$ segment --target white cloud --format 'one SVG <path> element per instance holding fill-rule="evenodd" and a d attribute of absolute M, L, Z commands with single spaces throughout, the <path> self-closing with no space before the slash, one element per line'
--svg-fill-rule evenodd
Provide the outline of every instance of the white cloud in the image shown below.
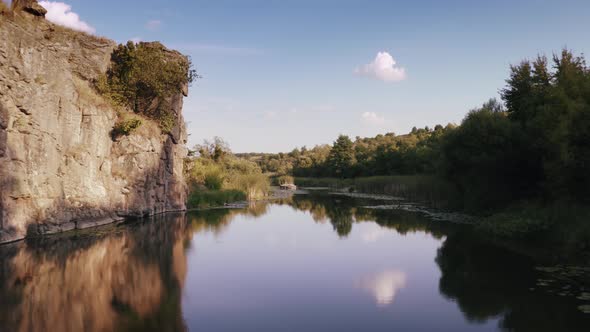
<path fill-rule="evenodd" d="M 145 26 L 146 29 L 154 31 L 159 29 L 161 27 L 162 23 L 160 20 L 151 20 L 147 22 Z"/>
<path fill-rule="evenodd" d="M 383 116 L 379 116 L 377 113 L 373 112 L 365 112 L 361 114 L 362 120 L 365 124 L 376 126 L 381 126 L 385 124 L 386 122 L 385 118 Z"/>
<path fill-rule="evenodd" d="M 67 27 L 71 29 L 88 33 L 93 34 L 96 32 L 95 28 L 80 19 L 79 15 L 71 11 L 71 6 L 67 4 L 62 2 L 45 1 L 41 1 L 38 3 L 47 10 L 46 19 L 53 23 Z"/>
<path fill-rule="evenodd" d="M 397 82 L 406 79 L 406 75 L 405 68 L 396 66 L 396 62 L 392 56 L 387 52 L 379 52 L 372 62 L 359 67 L 355 69 L 355 73 L 359 75 L 366 76 L 387 82 Z"/>

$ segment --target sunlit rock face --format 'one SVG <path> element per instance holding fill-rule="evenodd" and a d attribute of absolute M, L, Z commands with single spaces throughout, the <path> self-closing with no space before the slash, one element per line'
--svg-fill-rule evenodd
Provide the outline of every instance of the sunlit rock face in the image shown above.
<path fill-rule="evenodd" d="M 87 239 L 56 239 L 43 244 L 20 243 L 10 248 L 1 248 L 3 264 L 0 276 L 0 310 L 5 316 L 0 316 L 0 326 L 10 331 L 107 331 L 157 327 L 163 330 L 183 330 L 184 326 L 181 318 L 180 295 L 186 275 L 185 236 L 180 218 L 174 225 L 152 223 L 129 229 L 122 233 L 99 239 L 91 237 Z M 157 320 L 163 315 L 168 315 L 165 319 Z M 152 325 L 161 323 L 168 326 Z"/>
<path fill-rule="evenodd" d="M 362 288 L 368 290 L 373 296 L 377 305 L 380 306 L 386 306 L 392 304 L 398 291 L 406 286 L 406 275 L 404 272 L 397 270 L 388 270 L 374 275 L 362 278 L 358 284 Z"/>
<path fill-rule="evenodd" d="M 115 42 L 60 27 L 26 12 L 17 11 L 14 15 L 0 15 L 0 243 L 23 238 L 28 233 L 52 233 L 108 223 L 129 216 L 143 216 L 185 208 L 187 189 L 183 179 L 183 160 L 187 152 L 185 145 L 187 136 L 182 113 L 183 91 L 172 97 L 169 104 L 176 117 L 176 124 L 170 134 L 163 134 L 157 126 L 146 121 L 136 132 L 113 141 L 111 131 L 117 119 L 116 110 L 94 90 L 93 85 L 99 76 L 107 70 Z M 171 57 L 185 57 L 175 52 L 169 52 Z"/>

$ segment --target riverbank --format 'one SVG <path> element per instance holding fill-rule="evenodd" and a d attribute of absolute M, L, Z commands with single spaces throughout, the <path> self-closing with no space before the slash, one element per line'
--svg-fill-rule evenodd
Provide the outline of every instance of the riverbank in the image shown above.
<path fill-rule="evenodd" d="M 552 202 L 534 201 L 520 201 L 496 210 L 473 210 L 465 211 L 462 207 L 460 196 L 450 183 L 434 176 L 426 175 L 413 175 L 409 176 L 380 176 L 345 179 L 329 178 L 295 178 L 295 183 L 302 188 L 311 187 L 337 191 L 343 193 L 381 195 L 402 198 L 407 202 L 416 203 L 425 207 L 425 211 L 432 209 L 440 210 L 435 215 L 468 216 L 468 218 L 443 218 L 447 221 L 456 222 L 455 219 L 472 223 L 478 234 L 502 242 L 527 242 L 533 247 L 548 247 L 561 256 L 574 255 L 583 257 L 579 260 L 590 262 L 590 209 L 586 206 L 565 200 Z M 403 204 L 399 206 L 387 205 L 378 208 L 404 209 L 408 207 L 414 209 L 414 204 L 407 205 Z"/>
<path fill-rule="evenodd" d="M 408 200 L 418 202 L 422 202 L 430 206 L 438 208 L 452 208 L 459 205 L 456 199 L 458 196 L 456 191 L 451 184 L 433 175 L 400 175 L 398 176 L 379 176 L 352 178 L 345 179 L 333 178 L 317 178 L 295 177 L 295 184 L 301 187 L 323 187 L 341 191 L 354 192 L 370 194 L 381 194 L 402 197 Z"/>

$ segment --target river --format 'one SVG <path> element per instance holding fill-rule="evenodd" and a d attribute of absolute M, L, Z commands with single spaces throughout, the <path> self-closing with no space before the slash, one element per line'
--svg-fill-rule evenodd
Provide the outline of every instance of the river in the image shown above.
<path fill-rule="evenodd" d="M 260 202 L 242 209 L 218 209 L 180 214 L 168 214 L 145 220 L 31 240 L 0 246 L 0 331 L 381 331 L 590 331 L 590 314 L 583 314 L 579 307 L 589 302 L 571 285 L 559 286 L 560 293 L 546 286 L 554 282 L 531 256 L 480 239 L 468 226 L 435 220 L 421 212 L 370 208 L 385 205 L 382 200 L 323 194 L 300 195 L 271 202 Z"/>

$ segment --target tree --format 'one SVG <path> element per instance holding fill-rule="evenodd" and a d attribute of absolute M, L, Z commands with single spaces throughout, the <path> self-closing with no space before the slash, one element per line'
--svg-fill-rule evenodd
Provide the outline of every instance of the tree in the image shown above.
<path fill-rule="evenodd" d="M 354 162 L 354 156 L 353 143 L 348 136 L 344 135 L 340 135 L 334 143 L 329 155 L 328 159 L 328 163 L 331 170 L 335 176 L 344 178 L 350 175 L 350 170 Z"/>
<path fill-rule="evenodd" d="M 223 159 L 227 155 L 231 155 L 231 150 L 228 143 L 221 138 L 216 136 L 211 140 L 204 140 L 203 144 L 195 146 L 194 150 L 198 152 L 200 157 L 209 158 L 215 161 L 219 161 Z"/>
<path fill-rule="evenodd" d="M 497 111 L 497 102 L 489 101 L 480 108 L 470 111 L 459 127 L 446 135 L 442 147 L 442 153 L 443 159 L 442 172 L 449 180 L 457 185 L 465 201 L 466 208 L 476 210 L 498 207 L 514 199 L 522 196 L 525 189 L 531 190 L 526 157 L 522 152 L 524 148 L 518 127 L 511 122 L 506 113 Z"/>

